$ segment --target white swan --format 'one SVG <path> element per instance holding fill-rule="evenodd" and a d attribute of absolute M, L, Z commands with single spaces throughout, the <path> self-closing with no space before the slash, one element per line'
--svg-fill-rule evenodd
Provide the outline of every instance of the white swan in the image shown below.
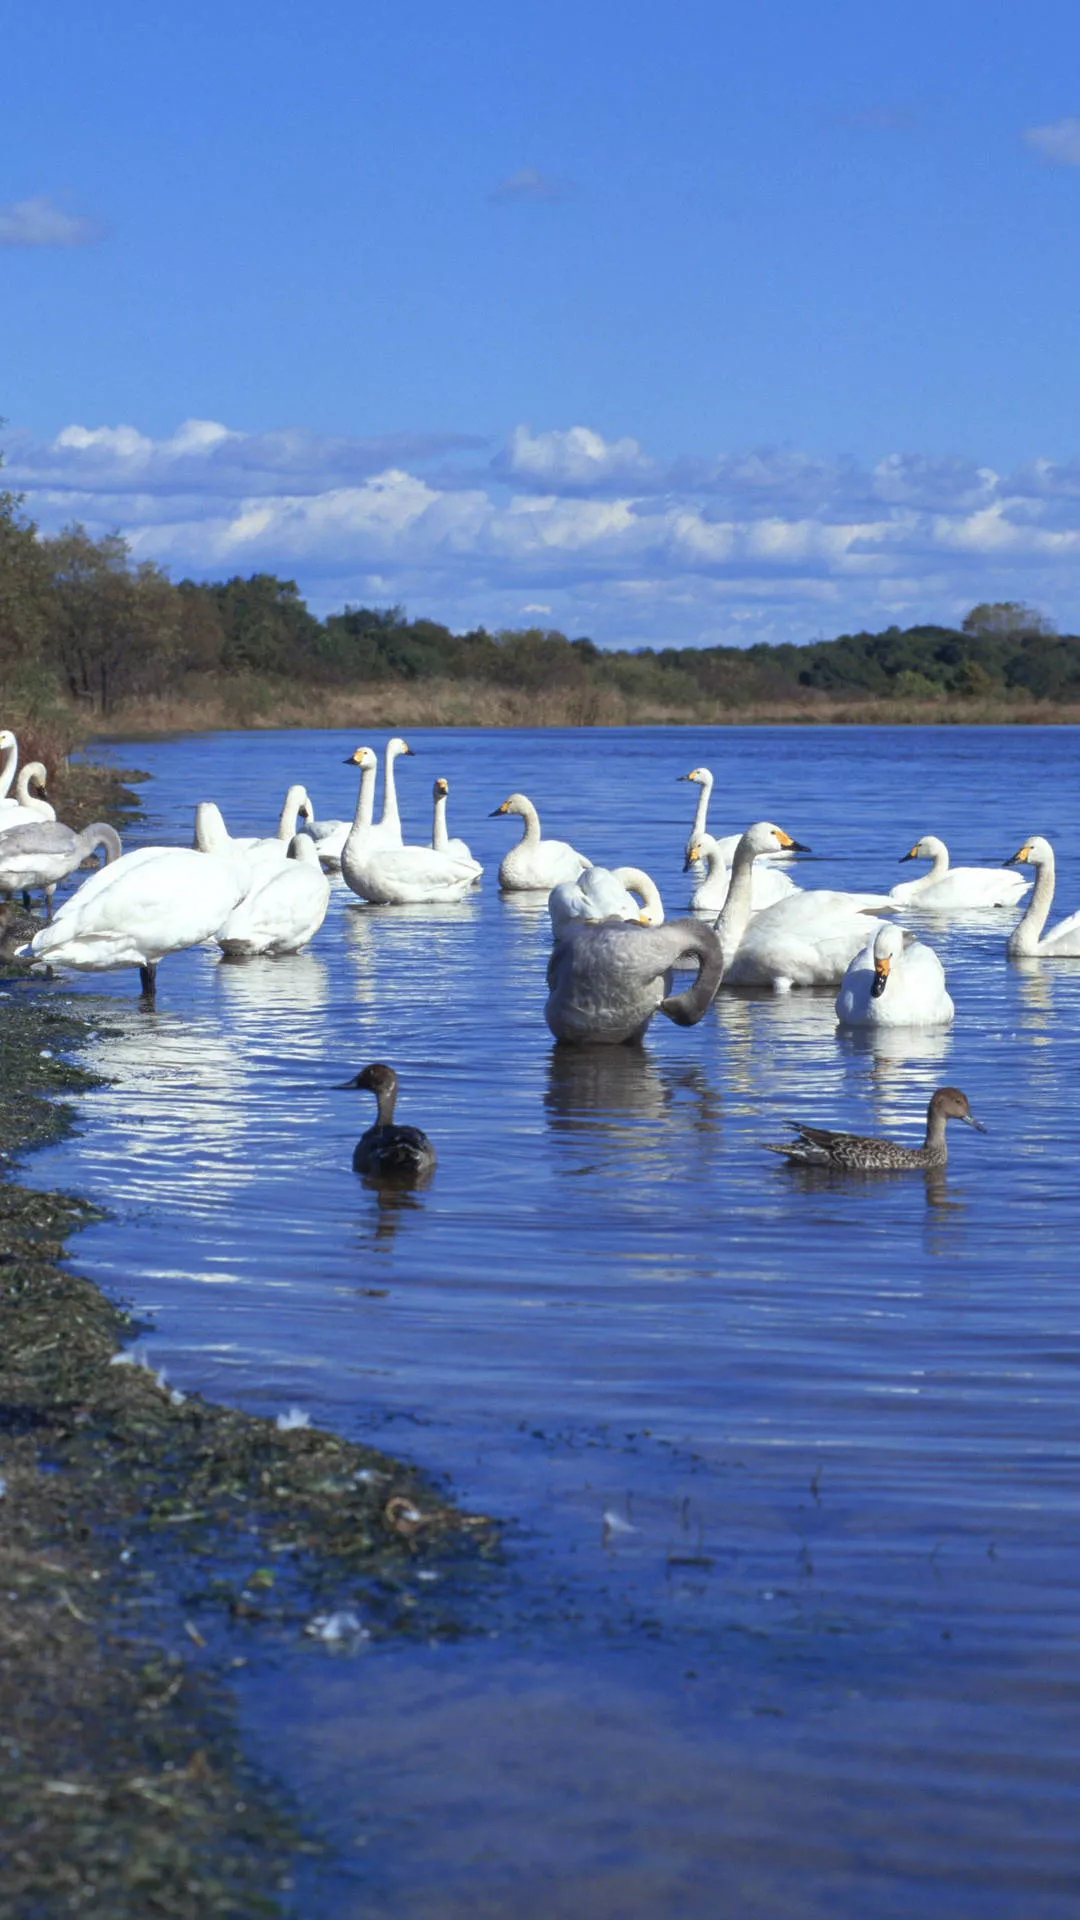
<path fill-rule="evenodd" d="M 16 736 L 10 729 L 0 729 L 0 753 L 4 754 L 0 767 L 0 801 L 9 794 L 15 775 L 18 757 L 18 745 Z"/>
<path fill-rule="evenodd" d="M 694 1025 L 704 1016 L 716 993 L 723 970 L 722 947 L 715 933 L 699 921 L 681 920 L 652 928 L 617 918 L 595 922 L 575 917 L 566 922 L 554 945 L 547 967 L 548 998 L 544 1016 L 556 1040 L 578 1044 L 618 1044 L 641 1039 L 655 1013 L 661 1012 L 680 1025 Z M 696 981 L 679 996 L 670 995 L 672 970 L 697 963 Z"/>
<path fill-rule="evenodd" d="M 707 831 L 707 818 L 709 803 L 714 783 L 713 772 L 706 767 L 697 767 L 677 779 L 698 785 L 698 795 L 694 820 L 686 843 L 684 871 L 690 871 L 696 880 L 703 882 L 705 878 L 705 869 L 698 853 L 691 851 L 699 846 Z"/>
<path fill-rule="evenodd" d="M 330 897 L 330 883 L 323 872 L 317 848 L 310 837 L 298 833 L 290 844 L 286 860 L 274 868 L 235 906 L 215 936 L 227 957 L 267 954 L 279 955 L 297 952 L 311 940 L 325 919 Z"/>
<path fill-rule="evenodd" d="M 79 833 L 61 823 L 36 821 L 27 826 L 13 827 L 0 834 L 0 892 L 21 892 L 28 907 L 30 892 L 43 889 L 46 895 L 47 915 L 51 920 L 53 893 L 58 882 L 73 872 L 99 847 L 104 848 L 106 866 L 122 858 L 121 840 L 109 823 L 95 822 Z"/>
<path fill-rule="evenodd" d="M 95 874 L 61 906 L 51 924 L 38 933 L 23 953 L 62 968 L 95 972 L 138 966 L 144 997 L 154 999 L 157 965 L 165 955 L 200 943 L 214 935 L 242 896 L 244 882 L 232 860 L 186 848 L 149 848 L 126 855 Z"/>
<path fill-rule="evenodd" d="M 411 756 L 414 752 L 402 738 L 395 736 L 388 741 L 384 753 L 384 793 L 382 814 L 378 822 L 373 823 L 372 834 L 373 843 L 386 847 L 400 847 L 404 844 L 396 792 L 395 761 L 403 755 Z"/>
<path fill-rule="evenodd" d="M 644 924 L 652 924 L 638 900 L 614 870 L 591 865 L 576 880 L 560 882 L 548 895 L 548 909 L 552 925 L 553 937 L 557 939 L 563 928 L 572 920 L 579 919 L 596 922 L 612 918 Z"/>
<path fill-rule="evenodd" d="M 894 901 L 932 911 L 947 912 L 1017 905 L 1032 883 L 1018 874 L 1005 869 L 950 867 L 948 848 L 937 836 L 927 835 L 920 838 L 901 861 L 929 859 L 932 863 L 930 871 L 909 882 L 899 883 L 889 891 Z"/>
<path fill-rule="evenodd" d="M 433 790 L 434 812 L 431 846 L 434 850 L 451 855 L 467 862 L 472 861 L 478 879 L 482 874 L 483 866 L 475 861 L 467 844 L 461 838 L 448 836 L 446 820 L 448 781 L 441 777 L 435 780 Z"/>
<path fill-rule="evenodd" d="M 611 870 L 615 879 L 633 895 L 637 895 L 640 901 L 642 924 L 658 926 L 665 924 L 665 912 L 660 892 L 656 884 L 646 872 L 634 866 L 621 866 Z"/>
<path fill-rule="evenodd" d="M 335 819 L 319 820 L 313 813 L 300 827 L 298 831 L 309 836 L 315 846 L 320 862 L 329 869 L 334 870 L 340 867 L 341 852 L 351 827 L 352 821 Z"/>
<path fill-rule="evenodd" d="M 937 953 L 894 924 L 884 924 L 850 963 L 844 975 L 834 1008 L 840 1025 L 855 1027 L 942 1027 L 952 1024 L 956 1008 L 946 988 L 944 969 Z"/>
<path fill-rule="evenodd" d="M 1036 956 L 1080 958 L 1080 911 L 1068 917 L 1044 935 L 1043 931 L 1053 900 L 1055 881 L 1055 862 L 1052 848 L 1046 838 L 1035 836 L 1027 840 L 1006 865 L 1020 863 L 1032 865 L 1036 873 L 1034 890 L 1025 913 L 1008 938 L 1005 952 L 1012 958 Z"/>
<path fill-rule="evenodd" d="M 48 770 L 42 762 L 34 761 L 25 764 L 19 771 L 15 789 L 15 798 L 0 799 L 0 834 L 17 827 L 42 822 L 56 822 L 55 810 L 47 800 L 31 793 L 31 785 L 38 785 L 44 795 Z"/>
<path fill-rule="evenodd" d="M 743 834 L 735 857 L 727 900 L 717 925 L 726 957 L 724 984 L 772 987 L 775 992 L 802 986 L 838 986 L 849 963 L 880 924 L 866 917 L 867 909 L 860 902 L 875 902 L 881 897 L 830 890 L 810 890 L 794 894 L 756 915 L 752 915 L 752 861 L 764 854 L 781 849 L 807 851 L 774 824 L 760 821 Z"/>
<path fill-rule="evenodd" d="M 730 860 L 723 857 L 722 845 L 730 845 L 732 858 L 739 842 L 739 837 L 720 843 L 706 833 L 688 848 L 685 866 L 686 871 L 704 871 L 705 877 L 691 894 L 689 905 L 693 912 L 720 912 L 727 898 L 730 881 Z M 751 893 L 752 911 L 758 912 L 800 890 L 789 875 L 755 860 L 752 870 Z"/>
<path fill-rule="evenodd" d="M 499 870 L 499 886 L 504 891 L 548 891 L 563 881 L 576 879 L 591 863 L 565 841 L 542 838 L 538 813 L 532 802 L 521 793 L 512 793 L 489 817 L 516 814 L 523 818 L 524 828 L 521 838 L 502 859 Z"/>
<path fill-rule="evenodd" d="M 351 758 L 362 770 L 355 820 L 342 850 L 341 870 L 348 887 L 361 898 L 375 904 L 409 905 L 459 901 L 475 882 L 477 864 L 470 859 L 467 863 L 431 848 L 411 846 L 387 846 L 379 840 L 378 827 L 372 827 L 371 818 L 376 761 L 371 749 L 359 748 Z"/>

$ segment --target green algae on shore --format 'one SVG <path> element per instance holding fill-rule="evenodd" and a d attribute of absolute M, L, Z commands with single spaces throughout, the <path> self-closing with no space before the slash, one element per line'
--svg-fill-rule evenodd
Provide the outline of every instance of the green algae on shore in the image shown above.
<path fill-rule="evenodd" d="M 230 1704 L 228 1677 L 264 1640 L 310 1632 L 314 1604 L 349 1605 L 364 1634 L 457 1632 L 454 1622 L 435 1617 L 413 1590 L 417 1568 L 463 1554 L 473 1561 L 497 1548 L 490 1522 L 459 1514 L 415 1474 L 374 1450 L 307 1427 L 290 1428 L 175 1392 L 131 1347 L 133 1324 L 96 1287 L 61 1264 L 66 1235 L 95 1216 L 92 1208 L 70 1196 L 30 1191 L 7 1179 L 0 1189 L 0 1912 L 27 1919 L 47 1912 L 119 1920 L 157 1914 L 184 1920 L 279 1912 L 291 1857 L 315 1841 L 242 1755 Z M 0 981 L 0 1128 L 6 1160 L 71 1128 L 76 1116 L 63 1096 L 79 1093 L 90 1077 L 61 1057 L 86 1031 L 69 1006 L 35 982 Z"/>

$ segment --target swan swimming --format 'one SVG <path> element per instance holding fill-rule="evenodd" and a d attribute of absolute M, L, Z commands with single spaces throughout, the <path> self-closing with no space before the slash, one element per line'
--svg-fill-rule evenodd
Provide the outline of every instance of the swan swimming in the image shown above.
<path fill-rule="evenodd" d="M 308 835 L 297 834 L 290 844 L 287 857 L 255 885 L 234 908 L 214 937 L 228 958 L 261 954 L 280 955 L 294 953 L 305 947 L 322 925 L 329 905 L 330 883 L 323 872 L 317 847 Z"/>
<path fill-rule="evenodd" d="M 354 1171 L 372 1180 L 403 1185 L 415 1185 L 429 1178 L 436 1164 L 435 1150 L 427 1136 L 414 1126 L 395 1124 L 394 1113 L 398 1090 L 398 1080 L 394 1069 L 382 1063 L 373 1063 L 362 1070 L 350 1081 L 338 1084 L 337 1090 L 368 1090 L 375 1094 L 377 1102 L 376 1120 L 355 1146 L 352 1163 Z"/>
<path fill-rule="evenodd" d="M 879 925 L 866 915 L 883 897 L 823 889 L 798 892 L 756 915 L 752 914 L 751 876 L 754 859 L 776 850 L 809 851 L 772 823 L 759 821 L 743 835 L 736 852 L 727 900 L 717 924 L 727 960 L 724 985 L 771 987 L 777 993 L 794 987 L 839 986 L 848 964 Z"/>
<path fill-rule="evenodd" d="M 914 1149 L 893 1141 L 818 1128 L 794 1121 L 787 1123 L 795 1129 L 798 1138 L 785 1144 L 764 1143 L 767 1150 L 786 1156 L 790 1163 L 852 1171 L 886 1171 L 942 1168 L 947 1164 L 946 1122 L 954 1118 L 983 1133 L 987 1130 L 971 1113 L 967 1096 L 956 1087 L 937 1088 L 928 1106 L 924 1145 Z"/>
<path fill-rule="evenodd" d="M 384 796 L 382 813 L 378 822 L 374 822 L 371 829 L 371 844 L 386 847 L 400 847 L 404 845 L 396 790 L 395 763 L 400 756 L 413 756 L 413 750 L 402 737 L 394 736 L 388 740 L 384 754 Z"/>
<path fill-rule="evenodd" d="M 617 1044 L 641 1039 L 657 1011 L 680 1025 L 694 1025 L 703 1018 L 714 997 L 724 969 L 721 944 L 714 932 L 699 921 L 679 920 L 652 928 L 626 920 L 608 919 L 597 922 L 574 917 L 565 923 L 556 940 L 547 966 L 548 999 L 544 1010 L 547 1023 L 558 1042 Z M 680 995 L 671 995 L 671 971 L 697 962 L 697 979 Z"/>
<path fill-rule="evenodd" d="M 944 968 L 936 952 L 893 924 L 884 924 L 850 963 L 845 973 L 834 1008 L 840 1025 L 855 1027 L 942 1027 L 952 1024 L 956 1008 L 946 989 Z"/>
<path fill-rule="evenodd" d="M 901 861 L 929 859 L 932 863 L 930 871 L 914 880 L 897 884 L 890 891 L 890 898 L 903 904 L 938 912 L 959 911 L 1017 905 L 1032 883 L 1020 875 L 1001 868 L 950 868 L 948 848 L 937 836 L 927 835 L 920 838 Z"/>
<path fill-rule="evenodd" d="M 704 873 L 705 877 L 692 892 L 689 903 L 691 911 L 717 913 L 723 909 L 728 895 L 731 874 L 729 862 L 724 858 L 720 843 L 706 833 L 690 844 L 683 871 Z M 767 865 L 759 858 L 753 863 L 751 883 L 751 909 L 756 913 L 800 890 L 789 875 Z M 739 845 L 737 836 L 732 851 Z"/>
<path fill-rule="evenodd" d="M 362 769 L 355 819 L 342 851 L 341 870 L 348 887 L 361 898 L 374 904 L 405 905 L 460 901 L 471 888 L 477 876 L 477 862 L 462 860 L 427 847 L 386 845 L 372 827 L 371 818 L 376 761 L 372 750 L 359 747 L 349 761 Z"/>
<path fill-rule="evenodd" d="M 451 855 L 464 861 L 473 861 L 478 879 L 483 873 L 483 866 L 474 860 L 470 848 L 461 838 L 448 836 L 446 817 L 449 786 L 446 778 L 440 777 L 434 781 L 433 792 L 434 812 L 431 845 L 433 850 Z"/>
<path fill-rule="evenodd" d="M 538 813 L 532 802 L 521 793 L 513 793 L 498 807 L 493 810 L 490 817 L 515 814 L 523 818 L 524 828 L 521 838 L 504 856 L 499 866 L 499 886 L 502 891 L 549 891 L 561 882 L 575 880 L 591 863 L 565 841 L 542 838 Z"/>
<path fill-rule="evenodd" d="M 25 906 L 29 906 L 29 894 L 40 889 L 45 891 L 47 918 L 51 921 L 53 895 L 57 884 L 80 866 L 99 847 L 105 850 L 105 865 L 112 865 L 122 857 L 120 835 L 107 823 L 97 821 L 79 833 L 61 823 L 38 821 L 29 825 L 10 828 L 0 834 L 0 892 L 22 892 Z"/>
<path fill-rule="evenodd" d="M 1043 931 L 1053 900 L 1055 884 L 1055 861 L 1052 847 L 1045 838 L 1033 835 L 1005 865 L 1030 864 L 1035 868 L 1036 876 L 1034 890 L 1025 912 L 1007 940 L 1005 953 L 1012 958 L 1036 956 L 1071 958 L 1080 956 L 1080 911 L 1069 916 L 1044 935 Z"/>
<path fill-rule="evenodd" d="M 243 876 L 231 859 L 186 848 L 147 848 L 124 856 L 97 872 L 61 905 L 53 920 L 20 952 L 62 968 L 97 972 L 138 966 L 144 998 L 154 1000 L 157 964 L 166 955 L 200 943 L 214 936 L 245 891 Z"/>
<path fill-rule="evenodd" d="M 706 872 L 698 851 L 707 832 L 707 818 L 709 803 L 714 783 L 713 772 L 706 767 L 697 767 L 677 779 L 695 784 L 698 788 L 698 794 L 694 820 L 686 842 L 684 871 L 689 871 L 695 879 L 704 884 L 706 879 Z"/>

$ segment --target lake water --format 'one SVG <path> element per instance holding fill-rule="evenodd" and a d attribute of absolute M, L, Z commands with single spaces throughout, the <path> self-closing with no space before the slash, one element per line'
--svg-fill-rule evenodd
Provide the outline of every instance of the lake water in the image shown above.
<path fill-rule="evenodd" d="M 697 791 L 675 777 L 704 762 L 718 775 L 710 825 L 719 834 L 767 816 L 814 850 L 799 877 L 810 884 L 886 888 L 914 872 L 895 863 L 922 832 L 941 833 L 958 863 L 999 864 L 1036 830 L 1057 841 L 1061 911 L 1080 906 L 1080 760 L 1071 730 L 414 731 L 415 758 L 397 765 L 407 839 L 429 838 L 431 780 L 450 779 L 450 825 L 486 864 L 481 890 L 457 908 L 371 909 L 336 888 L 326 924 L 306 955 L 230 966 L 202 949 L 162 963 L 156 1013 L 139 1010 L 135 975 L 84 977 L 76 991 L 109 1000 L 90 1062 L 112 1081 L 85 1098 L 82 1136 L 34 1158 L 32 1178 L 83 1190 L 112 1216 L 78 1238 L 76 1263 L 155 1321 L 149 1351 L 177 1383 L 268 1413 L 290 1406 L 447 1476 L 456 1499 L 506 1521 L 505 1561 L 491 1587 L 462 1590 L 463 1637 L 427 1645 L 283 1649 L 241 1682 L 248 1737 L 319 1814 L 338 1863 L 295 1896 L 303 1915 L 732 1920 L 1058 1919 L 1080 1899 L 1080 1102 L 1080 961 L 1010 966 L 1003 951 L 1012 912 L 923 927 L 945 961 L 958 1019 L 949 1034 L 892 1036 L 882 1050 L 836 1031 L 831 993 L 721 997 L 695 1030 L 655 1022 L 642 1049 L 555 1051 L 543 1021 L 547 912 L 497 894 L 497 862 L 519 823 L 486 816 L 514 788 L 534 797 L 546 828 L 605 864 L 632 862 L 653 872 L 672 916 L 688 896 L 680 861 Z M 193 802 L 214 797 L 235 833 L 272 831 L 286 785 L 305 780 L 322 817 L 352 812 L 351 733 L 227 734 L 112 751 L 152 774 L 136 842 L 190 839 Z M 990 1132 L 951 1128 L 948 1177 L 814 1181 L 762 1151 L 790 1116 L 918 1140 L 930 1091 L 959 1084 Z M 426 1128 L 440 1154 L 434 1185 L 405 1205 L 386 1206 L 349 1173 L 352 1144 L 372 1117 L 370 1098 L 331 1089 L 372 1058 L 397 1065 L 401 1116 Z"/>

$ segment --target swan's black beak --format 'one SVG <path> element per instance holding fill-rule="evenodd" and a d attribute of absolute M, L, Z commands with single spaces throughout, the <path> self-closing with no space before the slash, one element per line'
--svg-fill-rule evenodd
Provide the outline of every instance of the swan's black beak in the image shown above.
<path fill-rule="evenodd" d="M 900 864 L 913 859 L 916 857 L 914 851 L 910 851 L 900 858 L 899 862 Z"/>
<path fill-rule="evenodd" d="M 696 863 L 698 857 L 696 850 L 693 852 L 688 852 L 684 860 L 683 873 L 689 872 Z"/>
<path fill-rule="evenodd" d="M 505 808 L 501 805 L 491 811 L 488 817 L 498 817 L 504 814 Z"/>
<path fill-rule="evenodd" d="M 808 846 L 793 840 L 790 840 L 787 845 L 786 851 L 805 852 L 809 853 L 813 850 Z"/>

